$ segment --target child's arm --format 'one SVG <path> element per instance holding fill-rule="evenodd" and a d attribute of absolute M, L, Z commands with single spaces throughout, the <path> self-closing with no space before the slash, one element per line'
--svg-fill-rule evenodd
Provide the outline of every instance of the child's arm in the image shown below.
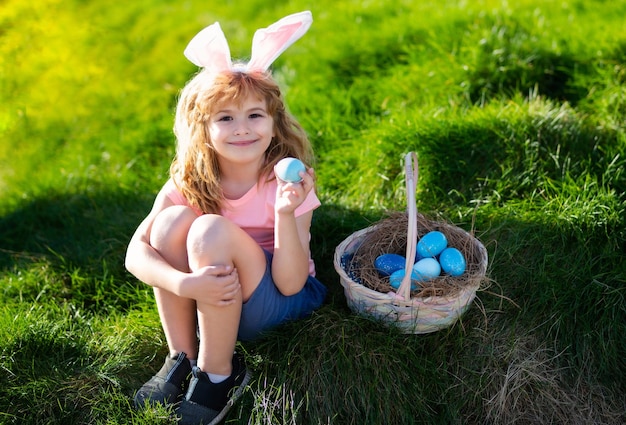
<path fill-rule="evenodd" d="M 306 173 L 302 173 L 303 183 L 285 183 L 279 181 L 278 186 L 277 202 L 275 208 L 275 231 L 274 254 L 272 264 L 272 274 L 274 282 L 281 293 L 288 296 L 298 293 L 304 286 L 309 274 L 309 265 L 310 251 L 309 244 L 311 220 L 313 212 L 311 211 L 295 218 L 295 209 L 302 204 L 309 192 L 314 188 L 314 174 L 312 169 Z"/>
<path fill-rule="evenodd" d="M 150 236 L 152 225 L 157 215 L 166 208 L 174 204 L 161 192 L 157 196 L 153 205 L 152 209 L 148 215 L 140 224 L 133 235 L 129 243 L 126 254 L 125 265 L 129 272 L 143 282 L 151 286 L 160 288 L 167 289 L 173 292 L 173 282 L 182 280 L 183 271 L 177 270 L 164 260 L 162 256 L 150 245 Z"/>
<path fill-rule="evenodd" d="M 179 270 L 167 262 L 150 244 L 151 229 L 155 219 L 161 211 L 173 205 L 172 201 L 161 191 L 156 198 L 152 210 L 137 228 L 129 243 L 126 254 L 125 265 L 129 272 L 141 281 L 151 286 L 163 289 L 183 297 L 196 299 L 203 298 L 207 301 L 220 305 L 226 305 L 232 302 L 232 296 L 224 297 L 224 293 L 232 292 L 231 288 L 239 286 L 236 271 L 225 266 L 206 267 L 193 273 L 188 270 Z M 213 291 L 207 291 L 209 287 Z"/>

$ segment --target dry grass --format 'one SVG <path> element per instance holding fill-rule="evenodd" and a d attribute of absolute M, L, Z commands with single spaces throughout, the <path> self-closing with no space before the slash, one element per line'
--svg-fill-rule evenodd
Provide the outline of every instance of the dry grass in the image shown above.
<path fill-rule="evenodd" d="M 374 266 L 375 259 L 382 254 L 391 253 L 406 256 L 408 218 L 407 214 L 396 212 L 381 220 L 364 236 L 362 242 L 355 251 L 351 261 L 345 266 L 350 270 L 360 283 L 369 288 L 382 293 L 386 293 L 393 290 L 389 282 L 389 277 L 382 277 Z M 485 281 L 484 271 L 481 266 L 484 259 L 473 242 L 474 236 L 460 228 L 446 222 L 431 220 L 417 213 L 417 227 L 418 239 L 431 231 L 440 231 L 445 234 L 448 241 L 448 246 L 457 248 L 461 251 L 466 259 L 467 265 L 466 271 L 463 275 L 455 277 L 445 274 L 435 279 L 421 283 L 419 287 L 411 293 L 411 297 L 453 296 L 465 287 Z"/>
<path fill-rule="evenodd" d="M 483 416 L 474 418 L 471 412 L 467 413 L 468 423 L 515 424 L 623 424 L 626 419 L 626 400 L 619 401 L 611 389 L 597 384 L 597 379 L 592 374 L 589 362 L 581 371 L 563 366 L 565 351 L 558 351 L 546 341 L 540 341 L 530 333 L 518 335 L 511 341 L 510 334 L 503 332 L 485 333 L 485 340 L 480 345 L 481 349 L 477 352 L 477 367 L 470 372 L 474 379 L 478 377 L 483 384 L 482 390 L 474 395 L 476 404 L 480 405 Z M 465 370 L 461 375 L 460 380 L 468 378 Z M 478 406 L 472 405 L 470 411 Z"/>

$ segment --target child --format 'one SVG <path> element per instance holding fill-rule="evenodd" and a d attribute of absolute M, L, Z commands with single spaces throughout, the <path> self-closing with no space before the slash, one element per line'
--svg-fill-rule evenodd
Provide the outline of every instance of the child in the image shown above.
<path fill-rule="evenodd" d="M 315 270 L 309 247 L 312 212 L 320 203 L 314 192 L 314 170 L 300 172 L 301 183 L 287 183 L 275 178 L 273 168 L 280 159 L 291 156 L 310 164 L 312 160 L 311 146 L 301 126 L 286 112 L 280 89 L 267 70 L 276 57 L 306 32 L 312 21 L 309 11 L 284 18 L 255 34 L 251 59 L 247 65 L 232 65 L 227 43 L 217 23 L 204 29 L 189 44 L 184 54 L 201 69 L 182 91 L 177 106 L 174 129 L 177 140 L 177 152 L 170 171 L 170 178 L 157 195 L 152 210 L 139 226 L 128 245 L 126 268 L 140 280 L 152 286 L 169 350 L 163 366 L 136 394 L 135 403 L 140 408 L 156 402 L 175 405 L 182 424 L 218 423 L 241 393 L 251 378 L 241 356 L 234 352 L 237 340 L 252 340 L 263 331 L 286 321 L 305 317 L 322 304 L 327 290 L 314 276 Z"/>

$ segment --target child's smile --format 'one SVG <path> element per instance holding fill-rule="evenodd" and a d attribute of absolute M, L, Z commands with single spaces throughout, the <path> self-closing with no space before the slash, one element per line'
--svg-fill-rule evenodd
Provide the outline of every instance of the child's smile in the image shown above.
<path fill-rule="evenodd" d="M 212 147 L 216 150 L 222 161 L 238 163 L 247 162 L 262 158 L 274 135 L 274 118 L 268 114 L 265 101 L 250 96 L 240 104 L 233 102 L 227 102 L 220 105 L 212 115 L 209 128 Z"/>

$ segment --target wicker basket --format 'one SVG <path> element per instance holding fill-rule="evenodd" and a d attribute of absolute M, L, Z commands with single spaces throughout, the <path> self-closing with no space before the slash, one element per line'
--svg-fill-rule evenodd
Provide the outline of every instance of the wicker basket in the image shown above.
<path fill-rule="evenodd" d="M 380 223 L 354 233 L 337 246 L 334 257 L 334 265 L 339 276 L 350 309 L 356 313 L 371 316 L 397 326 L 405 333 L 423 334 L 433 332 L 447 327 L 455 323 L 470 306 L 481 283 L 485 278 L 488 259 L 486 250 L 480 241 L 462 229 L 445 223 L 429 222 L 447 235 L 453 234 L 458 238 L 462 238 L 465 246 L 470 248 L 473 253 L 472 258 L 467 258 L 467 271 L 460 280 L 462 284 L 456 286 L 454 290 L 440 296 L 412 297 L 410 276 L 416 249 L 418 231 L 417 227 L 418 217 L 415 200 L 415 193 L 417 178 L 417 159 L 415 154 L 411 152 L 405 158 L 408 221 L 406 226 L 398 231 L 406 232 L 406 255 L 405 276 L 397 292 L 390 291 L 386 293 L 371 289 L 360 283 L 353 270 L 349 270 L 345 260 L 354 254 L 361 246 L 363 242 L 371 233 L 376 231 Z M 433 285 L 437 285 L 437 280 L 445 278 L 441 277 L 433 280 Z"/>

